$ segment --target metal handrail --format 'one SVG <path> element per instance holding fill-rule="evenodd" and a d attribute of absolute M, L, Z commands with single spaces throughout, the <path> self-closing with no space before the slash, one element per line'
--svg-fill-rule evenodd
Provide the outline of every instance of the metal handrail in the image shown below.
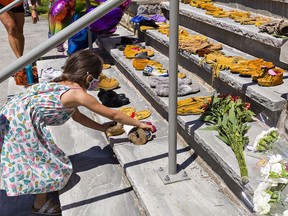
<path fill-rule="evenodd" d="M 52 49 L 73 35 L 77 33 L 91 24 L 106 14 L 113 9 L 117 7 L 127 0 L 110 0 L 102 4 L 97 7 L 92 11 L 71 24 L 47 40 L 30 51 L 26 54 L 19 58 L 12 64 L 9 65 L 0 71 L 0 83 L 12 76 L 16 72 L 23 68 L 27 65 L 38 59 Z"/>
<path fill-rule="evenodd" d="M 5 12 L 11 9 L 17 5 L 19 3 L 23 1 L 24 0 L 16 0 L 12 2 L 0 10 L 0 15 Z"/>

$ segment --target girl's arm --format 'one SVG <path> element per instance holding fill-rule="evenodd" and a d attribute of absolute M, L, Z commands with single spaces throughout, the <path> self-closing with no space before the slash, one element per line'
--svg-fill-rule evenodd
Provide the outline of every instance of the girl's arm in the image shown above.
<path fill-rule="evenodd" d="M 110 123 L 104 124 L 100 124 L 96 122 L 90 118 L 83 114 L 76 108 L 76 111 L 73 113 L 72 118 L 75 121 L 86 127 L 97 130 L 104 132 L 110 127 L 116 124 Z"/>
<path fill-rule="evenodd" d="M 103 105 L 96 100 L 96 98 L 82 90 L 77 89 L 79 90 L 70 90 L 64 94 L 62 95 L 61 100 L 64 106 L 68 107 L 72 107 L 83 106 L 95 113 L 96 113 L 111 120 L 118 122 L 122 124 L 129 125 L 142 128 L 145 129 L 153 130 L 152 126 L 147 124 L 141 123 L 137 120 L 130 117 L 124 114 L 118 110 L 111 109 Z M 83 117 L 84 115 L 82 114 L 78 111 L 80 114 L 75 113 L 75 119 L 79 119 Z M 89 121 L 85 120 L 86 124 L 91 125 L 91 123 L 86 123 Z M 89 119 L 89 118 L 85 116 L 85 117 Z M 90 119 L 92 122 L 93 120 Z M 79 115 L 78 117 L 76 116 Z"/>

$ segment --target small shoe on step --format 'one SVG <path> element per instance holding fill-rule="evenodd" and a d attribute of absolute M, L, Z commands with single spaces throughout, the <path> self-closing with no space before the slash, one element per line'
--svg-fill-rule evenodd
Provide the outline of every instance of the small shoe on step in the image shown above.
<path fill-rule="evenodd" d="M 178 91 L 177 95 L 179 96 L 183 96 L 196 93 L 200 91 L 200 87 L 196 84 L 192 84 L 190 85 L 179 85 L 178 87 Z M 161 85 L 157 86 L 155 91 L 158 96 L 163 97 L 168 97 L 169 95 L 169 85 L 168 85 L 164 84 L 166 85 Z"/>

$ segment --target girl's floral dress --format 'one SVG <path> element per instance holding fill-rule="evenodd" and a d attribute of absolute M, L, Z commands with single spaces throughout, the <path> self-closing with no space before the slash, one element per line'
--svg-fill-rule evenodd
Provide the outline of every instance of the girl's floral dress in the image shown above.
<path fill-rule="evenodd" d="M 15 96 L 0 109 L 0 147 L 2 147 L 1 159 L 2 179 L 8 196 L 15 196 L 25 194 L 36 194 L 57 191 L 63 188 L 66 184 L 72 172 L 72 165 L 69 159 L 61 149 L 54 142 L 51 134 L 46 126 L 60 125 L 66 122 L 71 116 L 76 108 L 67 108 L 63 106 L 60 100 L 61 95 L 71 88 L 54 83 L 45 82 L 30 86 L 25 93 L 21 93 Z"/>

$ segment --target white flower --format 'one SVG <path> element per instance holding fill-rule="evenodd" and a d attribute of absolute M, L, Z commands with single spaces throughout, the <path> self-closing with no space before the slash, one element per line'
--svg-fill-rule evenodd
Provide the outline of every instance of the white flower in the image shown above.
<path fill-rule="evenodd" d="M 279 163 L 274 163 L 276 164 L 272 164 L 271 167 L 271 171 L 277 173 L 277 174 L 281 174 L 282 170 L 282 165 Z"/>
<path fill-rule="evenodd" d="M 260 169 L 262 176 L 264 175 L 267 176 L 270 174 L 271 166 L 268 162 L 265 167 L 261 167 L 261 171 Z"/>
<path fill-rule="evenodd" d="M 288 216 L 288 210 L 286 210 L 283 212 L 283 216 Z"/>
<path fill-rule="evenodd" d="M 276 155 L 272 155 L 270 158 L 269 162 L 267 162 L 271 164 L 278 163 L 282 160 L 282 156 L 278 154 Z"/>
<path fill-rule="evenodd" d="M 270 199 L 271 196 L 265 192 L 263 191 L 260 192 L 254 195 L 253 199 L 254 207 L 254 211 L 261 214 L 261 215 L 269 213 L 271 207 L 269 203 Z"/>
<path fill-rule="evenodd" d="M 272 183 L 268 182 L 261 182 L 258 186 L 256 190 L 254 192 L 254 197 L 256 194 L 256 197 L 258 193 L 259 194 L 261 195 L 261 192 L 265 192 L 267 189 L 271 187 Z"/>

